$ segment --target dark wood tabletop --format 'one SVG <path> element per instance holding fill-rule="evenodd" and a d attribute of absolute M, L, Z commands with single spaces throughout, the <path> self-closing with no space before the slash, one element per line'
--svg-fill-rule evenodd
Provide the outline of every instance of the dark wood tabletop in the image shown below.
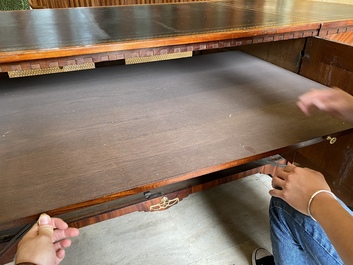
<path fill-rule="evenodd" d="M 296 106 L 297 97 L 312 87 L 323 87 L 317 83 L 250 56 L 237 52 L 230 52 L 155 63 L 94 69 L 94 70 L 36 77 L 2 80 L 0 84 L 0 213 L 0 231 L 16 221 L 45 212 L 62 213 L 100 202 L 122 197 L 242 164 L 282 152 L 291 148 L 307 145 L 316 140 L 322 141 L 325 136 L 351 129 L 351 125 L 322 114 L 310 117 L 304 116 Z"/>
<path fill-rule="evenodd" d="M 201 43 L 259 37 L 252 41 L 271 41 L 286 38 L 297 38 L 309 35 L 318 35 L 321 30 L 326 27 L 331 28 L 336 31 L 343 30 L 350 30 L 353 24 L 353 5 L 303 0 L 289 0 L 284 2 L 259 0 L 255 1 L 233 0 L 196 2 L 189 3 L 150 5 L 120 6 L 89 8 L 53 9 L 2 12 L 0 16 L 0 65 L 5 63 L 48 58 L 52 58 L 121 51 Z M 235 46 L 237 42 L 222 44 Z"/>

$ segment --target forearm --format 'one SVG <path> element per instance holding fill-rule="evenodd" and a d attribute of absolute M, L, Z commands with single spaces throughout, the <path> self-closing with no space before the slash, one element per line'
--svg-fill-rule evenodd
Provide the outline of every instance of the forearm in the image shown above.
<path fill-rule="evenodd" d="M 313 217 L 317 220 L 324 230 L 338 253 L 345 264 L 353 264 L 353 244 L 351 244 L 353 236 L 353 218 L 342 206 L 338 201 L 329 194 L 322 193 L 317 195 L 313 201 L 311 207 L 311 212 Z"/>

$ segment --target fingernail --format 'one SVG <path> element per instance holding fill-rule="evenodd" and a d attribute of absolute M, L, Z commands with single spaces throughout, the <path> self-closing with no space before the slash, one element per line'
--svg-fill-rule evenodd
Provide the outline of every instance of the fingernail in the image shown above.
<path fill-rule="evenodd" d="M 49 216 L 46 214 L 41 214 L 39 218 L 38 223 L 41 225 L 46 225 L 50 224 L 50 216 Z"/>

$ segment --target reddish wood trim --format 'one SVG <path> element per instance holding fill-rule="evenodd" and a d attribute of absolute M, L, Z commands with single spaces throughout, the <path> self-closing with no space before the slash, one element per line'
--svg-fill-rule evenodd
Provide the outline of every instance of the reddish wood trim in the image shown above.
<path fill-rule="evenodd" d="M 186 36 L 173 36 L 165 38 L 159 38 L 157 37 L 146 40 L 137 40 L 126 42 L 108 43 L 92 45 L 88 47 L 80 46 L 63 47 L 59 49 L 35 50 L 28 50 L 4 52 L 0 52 L 0 64 L 12 62 L 27 61 L 42 59 L 58 58 L 71 56 L 99 54 L 108 52 L 127 51 L 152 48 L 170 47 L 182 45 L 207 45 L 219 43 L 222 41 L 232 42 L 231 46 L 242 45 L 246 38 L 246 44 L 265 42 L 263 41 L 272 41 L 297 38 L 302 37 L 317 35 L 319 27 L 318 22 L 306 25 L 290 26 L 285 26 L 273 28 L 256 28 L 252 29 L 244 28 L 235 29 L 231 31 L 217 33 L 197 34 Z"/>
<path fill-rule="evenodd" d="M 223 184 L 258 173 L 268 174 L 273 175 L 278 168 L 273 165 L 265 165 L 263 166 L 259 167 L 231 175 L 220 178 L 216 180 L 212 180 L 207 182 L 188 187 L 159 196 L 153 199 L 149 200 L 145 200 L 133 205 L 126 206 L 115 210 L 104 213 L 99 214 L 91 217 L 87 217 L 77 221 L 70 222 L 70 226 L 76 227 L 78 228 L 117 217 L 130 213 L 138 211 L 150 212 L 150 206 L 159 203 L 164 196 L 168 197 L 170 200 L 178 197 L 180 202 L 181 201 L 188 196 L 193 193 L 198 192 L 209 189 L 216 186 Z M 282 159 L 279 163 L 284 164 L 286 160 Z"/>
<path fill-rule="evenodd" d="M 353 20 L 340 20 L 342 21 L 323 22 L 321 25 L 320 31 L 318 36 L 323 37 L 325 37 L 333 34 L 349 32 L 349 31 L 353 31 Z"/>
<path fill-rule="evenodd" d="M 327 39 L 331 41 L 337 42 L 350 45 L 353 46 L 353 31 L 343 33 L 335 34 L 325 37 L 325 39 Z"/>
<path fill-rule="evenodd" d="M 109 0 L 111 1 L 103 0 L 72 0 L 68 1 L 58 0 L 45 0 L 47 1 L 39 0 L 28 0 L 29 4 L 33 9 L 54 8 L 58 8 L 81 7 L 94 7 L 122 5 L 128 5 L 151 4 L 174 4 L 186 2 L 206 2 L 212 0 L 142 0 L 136 1 L 138 0 Z"/>
<path fill-rule="evenodd" d="M 327 28 L 320 30 L 320 32 L 318 36 L 323 37 L 328 37 L 334 34 L 337 34 L 349 32 L 353 31 L 353 27 L 335 27 L 331 28 Z"/>
<path fill-rule="evenodd" d="M 131 50 L 122 48 L 122 44 L 106 44 L 86 49 L 78 47 L 73 47 L 58 51 L 43 50 L 39 52 L 37 51 L 26 51 L 20 54 L 16 52 L 0 53 L 0 72 L 4 72 L 34 69 L 42 69 L 76 64 L 77 65 L 94 62 L 95 63 L 119 60 L 127 58 L 143 57 L 175 53 L 189 51 L 198 51 L 223 48 L 262 43 L 285 40 L 303 38 L 318 35 L 318 29 L 313 28 L 308 30 L 249 37 L 236 37 L 228 39 L 213 40 L 211 36 L 208 40 L 192 35 L 200 43 L 184 43 L 175 45 L 171 44 L 167 46 L 165 42 L 161 43 L 164 40 L 153 40 L 146 42 L 146 47 L 141 43 Z M 134 46 L 134 43 L 128 44 L 128 46 Z M 150 41 L 153 44 L 147 45 Z"/>

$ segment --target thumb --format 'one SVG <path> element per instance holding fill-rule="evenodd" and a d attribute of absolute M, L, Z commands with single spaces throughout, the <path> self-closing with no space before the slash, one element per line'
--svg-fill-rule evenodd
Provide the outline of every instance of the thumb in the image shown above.
<path fill-rule="evenodd" d="M 39 229 L 38 234 L 41 235 L 45 235 L 50 237 L 51 238 L 53 234 L 53 228 L 50 215 L 45 214 L 41 214 L 41 215 L 38 220 Z"/>
<path fill-rule="evenodd" d="M 269 191 L 269 193 L 271 196 L 281 198 L 281 190 L 277 189 L 273 189 Z"/>

